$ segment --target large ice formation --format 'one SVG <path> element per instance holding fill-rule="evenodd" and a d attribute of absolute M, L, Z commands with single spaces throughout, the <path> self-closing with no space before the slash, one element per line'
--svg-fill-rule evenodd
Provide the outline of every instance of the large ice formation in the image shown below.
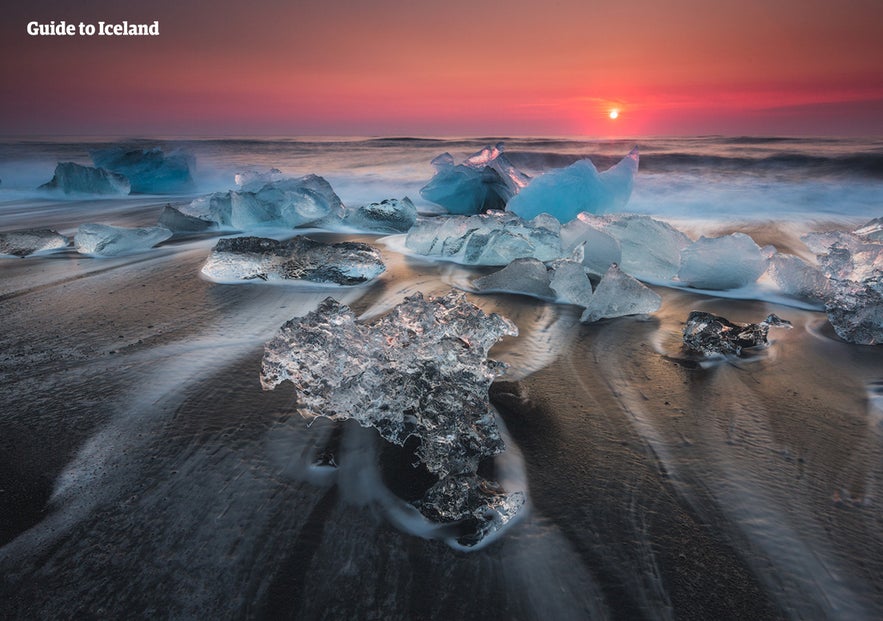
<path fill-rule="evenodd" d="M 29 229 L 13 231 L 0 232 L 0 255 L 10 255 L 22 257 L 36 253 L 68 247 L 69 242 L 68 238 L 50 229 L 44 228 L 42 229 Z"/>
<path fill-rule="evenodd" d="M 493 211 L 486 214 L 418 219 L 407 235 L 405 244 L 410 250 L 423 255 L 443 258 L 460 263 L 474 265 L 505 265 L 518 258 L 532 257 L 545 262 L 563 257 L 559 235 L 560 224 L 553 218 L 543 214 L 531 221 L 526 221 L 508 212 Z"/>
<path fill-rule="evenodd" d="M 507 209 L 527 220 L 543 213 L 549 213 L 563 223 L 569 222 L 582 212 L 597 213 L 621 210 L 627 203 L 631 195 L 634 179 L 639 163 L 638 147 L 634 147 L 625 158 L 609 169 L 599 173 L 590 159 L 582 159 L 565 168 L 553 170 L 536 177 L 523 189 L 509 201 Z"/>
<path fill-rule="evenodd" d="M 402 233 L 406 232 L 413 226 L 417 219 L 417 211 L 412 202 L 407 196 L 402 199 L 387 199 L 353 208 L 347 208 L 344 218 L 345 224 L 359 230 L 375 232 Z"/>
<path fill-rule="evenodd" d="M 683 341 L 686 349 L 706 356 L 726 354 L 741 355 L 744 349 L 764 346 L 769 343 L 767 338 L 770 327 L 778 327 L 791 328 L 791 323 L 771 313 L 763 322 L 755 324 L 742 324 L 734 323 L 723 317 L 700 311 L 692 311 L 688 317 L 683 332 Z"/>
<path fill-rule="evenodd" d="M 729 235 L 713 238 L 701 237 L 682 250 L 680 268 L 677 275 L 679 280 L 685 284 L 695 288 L 721 290 L 738 288 L 754 283 L 767 268 L 767 258 L 763 256 L 760 248 L 748 235 L 741 233 L 734 233 Z"/>
<path fill-rule="evenodd" d="M 191 171 L 194 167 L 194 158 L 179 149 L 166 154 L 158 147 L 147 149 L 120 147 L 92 151 L 91 156 L 95 165 L 126 177 L 130 181 L 132 193 L 164 194 L 191 191 L 194 184 Z"/>
<path fill-rule="evenodd" d="M 621 216 L 609 221 L 604 230 L 620 243 L 621 251 L 621 267 L 623 271 L 642 280 L 665 281 L 673 279 L 680 269 L 682 250 L 690 245 L 691 241 L 685 234 L 666 223 L 647 216 Z"/>
<path fill-rule="evenodd" d="M 99 168 L 84 166 L 71 162 L 58 162 L 52 180 L 40 186 L 40 189 L 61 191 L 66 194 L 78 193 L 87 194 L 98 194 L 125 195 L 130 193 L 130 183 L 124 176 Z"/>
<path fill-rule="evenodd" d="M 468 158 L 461 164 L 455 165 L 453 157 L 448 152 L 438 156 L 431 161 L 436 170 L 436 175 L 419 191 L 425 199 L 445 207 L 450 213 L 468 215 L 503 209 L 508 201 L 527 185 L 529 177 L 520 171 L 502 154 L 504 143 L 498 143 L 495 147 L 488 146 Z"/>
<path fill-rule="evenodd" d="M 594 322 L 604 318 L 611 318 L 636 314 L 645 314 L 655 312 L 661 306 L 661 297 L 653 291 L 634 278 L 625 273 L 614 263 L 610 267 L 597 286 L 586 308 L 581 317 L 581 322 L 586 323 Z"/>
<path fill-rule="evenodd" d="M 316 175 L 308 175 L 303 177 L 269 182 L 250 190 L 232 191 L 217 193 L 197 199 L 179 210 L 186 215 L 241 230 L 264 227 L 291 228 L 317 223 L 326 218 L 340 218 L 343 214 L 343 206 L 339 198 L 325 179 Z"/>
<path fill-rule="evenodd" d="M 127 228 L 91 223 L 86 223 L 79 227 L 74 239 L 76 249 L 78 253 L 100 256 L 115 256 L 121 254 L 142 251 L 150 248 L 172 236 L 173 232 L 164 227 Z"/>
<path fill-rule="evenodd" d="M 420 440 L 416 455 L 428 471 L 440 479 L 416 505 L 429 519 L 446 522 L 475 519 L 474 526 L 461 542 L 469 546 L 512 515 L 524 502 L 523 493 L 485 492 L 494 485 L 476 475 L 481 459 L 501 453 L 505 448 L 488 399 L 488 386 L 503 371 L 504 365 L 487 359 L 488 349 L 503 336 L 518 334 L 514 324 L 497 314 L 487 314 L 454 292 L 443 297 L 424 299 L 420 293 L 410 296 L 386 315 L 367 323 L 359 323 L 351 309 L 328 297 L 315 311 L 285 323 L 278 334 L 265 346 L 260 383 L 266 391 L 287 380 L 293 384 L 299 411 L 307 420 L 321 416 L 336 420 L 354 419 L 364 427 L 374 427 L 384 439 L 402 446 L 411 436 Z"/>
<path fill-rule="evenodd" d="M 350 286 L 364 283 L 377 277 L 384 272 L 385 266 L 379 251 L 370 245 L 357 242 L 323 243 L 306 237 L 298 237 L 285 241 L 256 237 L 236 237 L 220 239 L 201 269 L 201 273 L 213 280 L 224 282 L 243 280 L 287 280 Z"/>

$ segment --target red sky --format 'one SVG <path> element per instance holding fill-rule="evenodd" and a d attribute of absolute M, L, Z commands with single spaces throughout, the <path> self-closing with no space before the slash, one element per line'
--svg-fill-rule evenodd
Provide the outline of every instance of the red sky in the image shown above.
<path fill-rule="evenodd" d="M 571 135 L 602 136 L 710 134 L 883 136 L 883 3 L 879 0 L 658 1 L 594 2 L 589 0 L 507 1 L 332 0 L 187 3 L 183 0 L 142 2 L 33 0 L 6 7 L 0 30 L 0 135 Z M 160 22 L 160 37 L 30 37 L 26 31 L 28 21 Z M 618 120 L 608 119 L 613 106 L 621 110 Z"/>

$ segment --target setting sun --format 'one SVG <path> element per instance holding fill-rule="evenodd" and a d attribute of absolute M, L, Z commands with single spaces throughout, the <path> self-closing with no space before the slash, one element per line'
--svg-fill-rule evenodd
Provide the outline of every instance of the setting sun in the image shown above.
<path fill-rule="evenodd" d="M 619 114 L 619 110 L 617 109 L 611 109 L 609 113 L 609 118 L 614 120 L 618 118 Z"/>

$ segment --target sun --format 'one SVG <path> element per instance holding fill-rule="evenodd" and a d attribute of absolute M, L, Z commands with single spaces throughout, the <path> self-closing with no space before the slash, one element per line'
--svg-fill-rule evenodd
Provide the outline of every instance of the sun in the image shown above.
<path fill-rule="evenodd" d="M 617 119 L 619 115 L 619 110 L 617 109 L 611 109 L 609 113 L 609 118 L 613 120 Z"/>

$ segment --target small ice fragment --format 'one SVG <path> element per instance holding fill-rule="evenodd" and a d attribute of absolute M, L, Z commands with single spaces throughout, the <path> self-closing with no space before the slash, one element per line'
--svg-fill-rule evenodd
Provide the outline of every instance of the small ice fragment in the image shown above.
<path fill-rule="evenodd" d="M 417 211 L 412 202 L 407 196 L 402 199 L 388 199 L 351 209 L 347 209 L 345 217 L 346 224 L 360 230 L 379 232 L 402 233 L 406 232 L 415 224 L 417 217 Z"/>
<path fill-rule="evenodd" d="M 552 262 L 550 269 L 550 288 L 556 293 L 559 302 L 585 307 L 589 306 L 593 295 L 591 284 L 581 263 L 567 259 Z"/>
<path fill-rule="evenodd" d="M 127 195 L 130 191 L 130 183 L 126 177 L 104 169 L 84 166 L 71 162 L 59 162 L 56 167 L 52 180 L 40 186 L 39 189 L 52 190 L 59 190 L 66 194 L 78 193 L 87 194 L 100 194 Z"/>
<path fill-rule="evenodd" d="M 563 223 L 571 221 L 581 212 L 598 213 L 621 210 L 627 203 L 631 195 L 634 177 L 638 170 L 639 160 L 638 148 L 634 147 L 624 159 L 601 174 L 589 159 L 580 160 L 565 168 L 549 171 L 535 178 L 516 196 L 509 201 L 507 210 L 529 219 L 541 213 L 549 213 Z"/>
<path fill-rule="evenodd" d="M 597 286 L 587 307 L 579 320 L 584 323 L 590 323 L 602 319 L 637 314 L 645 314 L 655 312 L 661 305 L 661 297 L 656 293 L 632 277 L 620 270 L 617 264 L 612 264 Z"/>
<path fill-rule="evenodd" d="M 883 242 L 883 217 L 878 217 L 861 226 L 853 232 L 856 235 L 870 241 Z"/>
<path fill-rule="evenodd" d="M 377 277 L 385 271 L 385 266 L 378 250 L 370 245 L 356 242 L 324 243 L 305 237 L 298 237 L 285 241 L 256 237 L 236 237 L 220 239 L 201 269 L 201 273 L 213 280 L 224 282 L 243 280 L 294 280 L 348 286 L 362 284 Z"/>
<path fill-rule="evenodd" d="M 683 341 L 686 349 L 707 356 L 726 354 L 740 355 L 744 349 L 764 346 L 768 344 L 767 336 L 770 327 L 778 327 L 791 328 L 791 323 L 771 313 L 764 321 L 757 324 L 736 324 L 723 317 L 700 311 L 692 311 L 689 315 L 683 331 Z"/>
<path fill-rule="evenodd" d="M 93 223 L 87 223 L 80 226 L 74 238 L 74 243 L 78 253 L 100 256 L 115 256 L 120 254 L 137 252 L 149 249 L 172 236 L 173 232 L 162 226 L 138 228 L 126 228 Z"/>
<path fill-rule="evenodd" d="M 41 229 L 29 229 L 13 231 L 0 232 L 0 255 L 9 255 L 23 257 L 33 254 L 67 247 L 69 243 L 68 238 L 48 228 Z"/>
<path fill-rule="evenodd" d="M 158 224 L 167 228 L 175 233 L 193 233 L 216 229 L 218 226 L 216 222 L 202 219 L 182 213 L 182 212 L 169 204 L 166 204 L 163 209 L 158 220 Z"/>
<path fill-rule="evenodd" d="M 622 261 L 622 252 L 620 242 L 604 230 L 609 220 L 599 218 L 586 213 L 581 213 L 561 228 L 560 234 L 563 250 L 568 253 L 580 245 L 584 246 L 582 262 L 588 272 L 597 276 L 603 276 L 614 262 L 618 264 Z"/>
<path fill-rule="evenodd" d="M 527 184 L 529 177 L 520 171 L 502 154 L 504 143 L 499 143 L 494 147 L 488 146 L 468 158 L 461 164 L 455 166 L 453 157 L 446 152 L 432 160 L 432 164 L 436 169 L 436 175 L 420 191 L 422 197 L 444 207 L 451 213 L 468 215 L 503 209 L 508 201 L 522 188 Z"/>
<path fill-rule="evenodd" d="M 639 279 L 663 281 L 673 279 L 680 268 L 682 250 L 692 243 L 685 234 L 666 223 L 647 216 L 624 216 L 611 220 L 604 230 L 620 243 L 622 260 L 620 266 L 623 271 Z"/>
<path fill-rule="evenodd" d="M 520 258 L 514 260 L 502 269 L 486 276 L 475 279 L 472 284 L 477 290 L 485 292 L 502 292 L 519 293 L 533 296 L 544 299 L 554 299 L 556 294 L 550 287 L 550 275 L 544 263 L 535 258 Z"/>
<path fill-rule="evenodd" d="M 767 260 L 763 255 L 760 247 L 748 235 L 741 233 L 734 233 L 729 235 L 713 238 L 701 237 L 690 245 L 683 249 L 678 277 L 680 281 L 694 288 L 718 290 L 732 289 L 746 286 L 756 281 L 767 268 Z"/>
<path fill-rule="evenodd" d="M 126 177 L 131 184 L 131 192 L 136 193 L 163 194 L 192 191 L 194 183 L 191 170 L 195 168 L 195 162 L 192 156 L 180 150 L 175 150 L 166 155 L 160 147 L 145 149 L 133 149 L 125 147 L 114 147 L 109 149 L 97 150 L 90 154 L 95 165 Z"/>

